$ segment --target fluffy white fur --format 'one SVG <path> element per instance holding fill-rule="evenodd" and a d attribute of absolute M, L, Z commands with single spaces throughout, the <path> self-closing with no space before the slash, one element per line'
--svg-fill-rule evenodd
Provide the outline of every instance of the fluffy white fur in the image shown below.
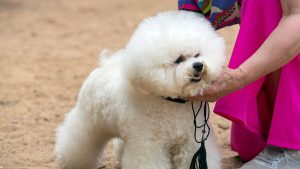
<path fill-rule="evenodd" d="M 162 96 L 185 98 L 196 94 L 218 76 L 224 63 L 225 51 L 223 39 L 218 36 L 205 18 L 196 13 L 179 11 L 161 13 L 156 16 L 145 19 L 139 26 L 125 48 L 109 56 L 105 52 L 101 57 L 101 66 L 92 72 L 82 86 L 76 105 L 66 117 L 63 123 L 58 130 L 55 150 L 59 167 L 65 169 L 95 169 L 98 158 L 106 144 L 110 140 L 117 137 L 122 139 L 124 143 L 116 152 L 116 156 L 120 158 L 121 169 L 189 169 L 190 162 L 199 145 L 195 143 L 193 133 L 193 116 L 190 102 L 182 104 L 165 100 Z M 211 169 L 220 168 L 220 158 L 212 132 L 206 144 L 208 165 Z M 197 62 L 203 63 L 204 67 L 198 75 L 192 65 Z M 185 60 L 178 64 L 174 63 L 181 54 Z M 191 82 L 196 73 L 196 78 L 201 78 L 201 82 Z M 200 57 L 194 57 L 198 52 Z M 203 120 L 202 113 L 199 121 Z"/>

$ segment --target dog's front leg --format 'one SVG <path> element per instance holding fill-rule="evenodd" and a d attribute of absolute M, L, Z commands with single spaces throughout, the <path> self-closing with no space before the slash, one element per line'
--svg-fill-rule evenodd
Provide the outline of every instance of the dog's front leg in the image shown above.
<path fill-rule="evenodd" d="M 121 168 L 124 169 L 169 169 L 171 168 L 171 164 L 170 160 L 162 146 L 153 144 L 152 142 L 150 143 L 145 141 L 137 140 L 129 142 L 125 142 L 124 149 L 124 153 L 122 157 L 121 164 Z"/>

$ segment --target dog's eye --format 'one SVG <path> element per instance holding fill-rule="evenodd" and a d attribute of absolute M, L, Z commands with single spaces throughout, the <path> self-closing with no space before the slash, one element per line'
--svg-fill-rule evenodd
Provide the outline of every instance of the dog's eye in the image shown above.
<path fill-rule="evenodd" d="M 200 53 L 197 53 L 197 54 L 193 56 L 196 58 L 200 56 Z"/>
<path fill-rule="evenodd" d="M 180 64 L 179 63 L 184 61 L 185 60 L 184 56 L 180 55 L 176 60 L 174 63 L 176 64 Z"/>

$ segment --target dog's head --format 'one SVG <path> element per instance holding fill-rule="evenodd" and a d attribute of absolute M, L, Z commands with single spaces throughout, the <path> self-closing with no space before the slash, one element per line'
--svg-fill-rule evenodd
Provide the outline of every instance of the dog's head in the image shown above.
<path fill-rule="evenodd" d="M 200 15 L 192 12 L 182 11 L 165 12 L 153 17 L 145 19 L 139 26 L 128 43 L 125 49 L 125 57 L 123 57 L 124 69 L 125 75 L 135 87 L 147 93 L 151 93 L 163 96 L 180 97 L 186 97 L 194 95 L 209 84 L 213 80 L 218 76 L 225 61 L 225 48 L 223 39 L 217 35 L 207 20 Z"/>

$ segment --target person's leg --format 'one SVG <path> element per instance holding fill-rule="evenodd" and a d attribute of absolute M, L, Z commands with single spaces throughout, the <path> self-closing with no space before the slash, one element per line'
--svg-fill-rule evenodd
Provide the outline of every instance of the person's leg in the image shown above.
<path fill-rule="evenodd" d="M 299 123 L 300 119 L 300 87 L 299 89 L 300 83 L 300 75 L 299 77 L 300 69 L 300 55 L 298 55 L 295 60 L 292 61 L 282 68 L 279 85 L 276 97 L 276 101 L 267 142 L 268 144 L 289 149 L 300 150 L 300 127 Z"/>
<path fill-rule="evenodd" d="M 300 78 L 298 75 L 294 76 L 296 72 L 300 72 L 299 63 L 300 65 L 300 54 L 297 59 L 285 66 L 282 70 L 279 79 L 279 74 L 275 74 L 270 77 L 265 86 L 267 87 L 265 91 L 266 97 L 268 101 L 272 107 L 273 112 L 271 117 L 272 118 L 266 121 L 270 121 L 270 126 L 264 131 L 268 131 L 266 139 L 268 146 L 258 155 L 252 160 L 244 165 L 241 169 L 282 169 L 280 168 L 299 169 L 300 167 L 300 129 L 299 125 L 300 115 L 300 108 L 299 104 L 300 98 L 299 90 Z M 279 84 L 277 89 L 277 85 L 273 84 Z M 263 120 L 260 122 L 263 123 Z"/>
<path fill-rule="evenodd" d="M 260 133 L 254 133 L 245 127 L 240 125 L 234 122 L 232 126 L 231 139 L 231 143 L 232 149 L 236 151 L 244 161 L 248 161 L 252 159 L 265 149 L 266 145 L 266 140 L 268 136 L 269 131 L 276 98 L 276 94 L 278 85 L 277 85 L 279 81 L 280 71 L 276 71 L 266 76 L 263 84 L 259 93 L 257 97 L 257 105 L 259 116 L 260 126 Z"/>
<path fill-rule="evenodd" d="M 257 155 L 265 148 L 266 144 L 261 138 L 259 135 L 255 134 L 244 127 L 236 123 L 234 123 L 232 124 L 231 135 L 231 146 L 233 150 L 237 152 L 242 160 L 247 161 L 251 160 L 252 159 Z"/>

